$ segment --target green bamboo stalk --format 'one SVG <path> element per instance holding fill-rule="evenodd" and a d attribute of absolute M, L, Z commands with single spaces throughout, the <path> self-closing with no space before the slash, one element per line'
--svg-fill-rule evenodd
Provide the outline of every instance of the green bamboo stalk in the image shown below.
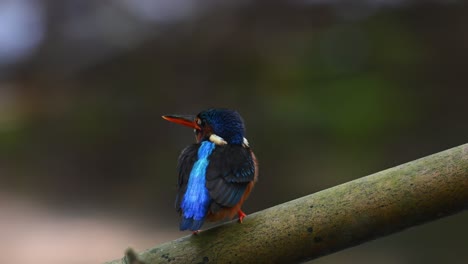
<path fill-rule="evenodd" d="M 435 154 L 306 196 L 253 214 L 245 218 L 243 225 L 233 221 L 202 232 L 198 235 L 192 235 L 159 245 L 138 255 L 147 264 L 168 263 L 298 263 L 332 253 L 380 237 L 385 236 L 422 223 L 430 221 L 468 209 L 468 143 L 439 153 Z M 126 258 L 109 262 L 109 264 L 124 264 Z"/>

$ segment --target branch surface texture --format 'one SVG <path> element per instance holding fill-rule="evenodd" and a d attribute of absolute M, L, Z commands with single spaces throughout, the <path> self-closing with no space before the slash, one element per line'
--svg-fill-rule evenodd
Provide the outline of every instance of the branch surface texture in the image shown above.
<path fill-rule="evenodd" d="M 360 244 L 367 241 L 394 233 L 413 226 L 459 212 L 468 208 L 468 144 L 457 147 L 355 180 L 252 214 L 244 219 L 244 224 L 239 224 L 233 221 L 202 232 L 198 235 L 192 235 L 159 245 L 138 255 L 146 264 L 167 263 L 297 263 L 309 260 Z M 122 264 L 127 262 L 124 258 L 107 263 Z"/>

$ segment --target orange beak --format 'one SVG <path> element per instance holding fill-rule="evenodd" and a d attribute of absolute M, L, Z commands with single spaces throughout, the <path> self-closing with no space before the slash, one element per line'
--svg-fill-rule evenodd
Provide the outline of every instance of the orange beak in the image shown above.
<path fill-rule="evenodd" d="M 199 130 L 201 130 L 200 126 L 195 122 L 195 118 L 194 116 L 180 115 L 163 115 L 162 118 L 168 121 L 175 123 L 192 128 Z"/>

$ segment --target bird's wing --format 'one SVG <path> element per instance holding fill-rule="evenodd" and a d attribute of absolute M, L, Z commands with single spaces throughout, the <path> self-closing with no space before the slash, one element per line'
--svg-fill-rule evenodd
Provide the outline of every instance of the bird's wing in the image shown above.
<path fill-rule="evenodd" d="M 178 173 L 178 179 L 177 188 L 178 192 L 176 197 L 175 206 L 178 212 L 181 208 L 180 207 L 181 201 L 183 196 L 186 191 L 189 177 L 193 166 L 197 159 L 198 155 L 198 150 L 201 144 L 193 144 L 183 149 L 178 159 L 178 165 L 177 169 Z"/>
<path fill-rule="evenodd" d="M 233 207 L 239 202 L 245 191 L 248 184 L 255 179 L 255 166 L 251 150 L 240 145 L 229 145 L 216 146 L 209 158 L 210 162 L 207 169 L 206 176 L 206 186 L 213 201 L 219 205 L 225 207 Z"/>

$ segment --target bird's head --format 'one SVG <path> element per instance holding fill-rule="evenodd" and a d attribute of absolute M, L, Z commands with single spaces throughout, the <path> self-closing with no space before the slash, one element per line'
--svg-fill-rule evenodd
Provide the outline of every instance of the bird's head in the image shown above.
<path fill-rule="evenodd" d="M 242 117 L 234 110 L 216 108 L 214 109 L 210 109 L 200 112 L 197 116 L 177 115 L 169 115 L 161 116 L 166 120 L 193 128 L 195 133 L 197 142 L 205 140 L 217 141 L 221 142 L 223 140 L 229 144 L 248 144 L 244 136 L 245 132 L 244 123 Z"/>

